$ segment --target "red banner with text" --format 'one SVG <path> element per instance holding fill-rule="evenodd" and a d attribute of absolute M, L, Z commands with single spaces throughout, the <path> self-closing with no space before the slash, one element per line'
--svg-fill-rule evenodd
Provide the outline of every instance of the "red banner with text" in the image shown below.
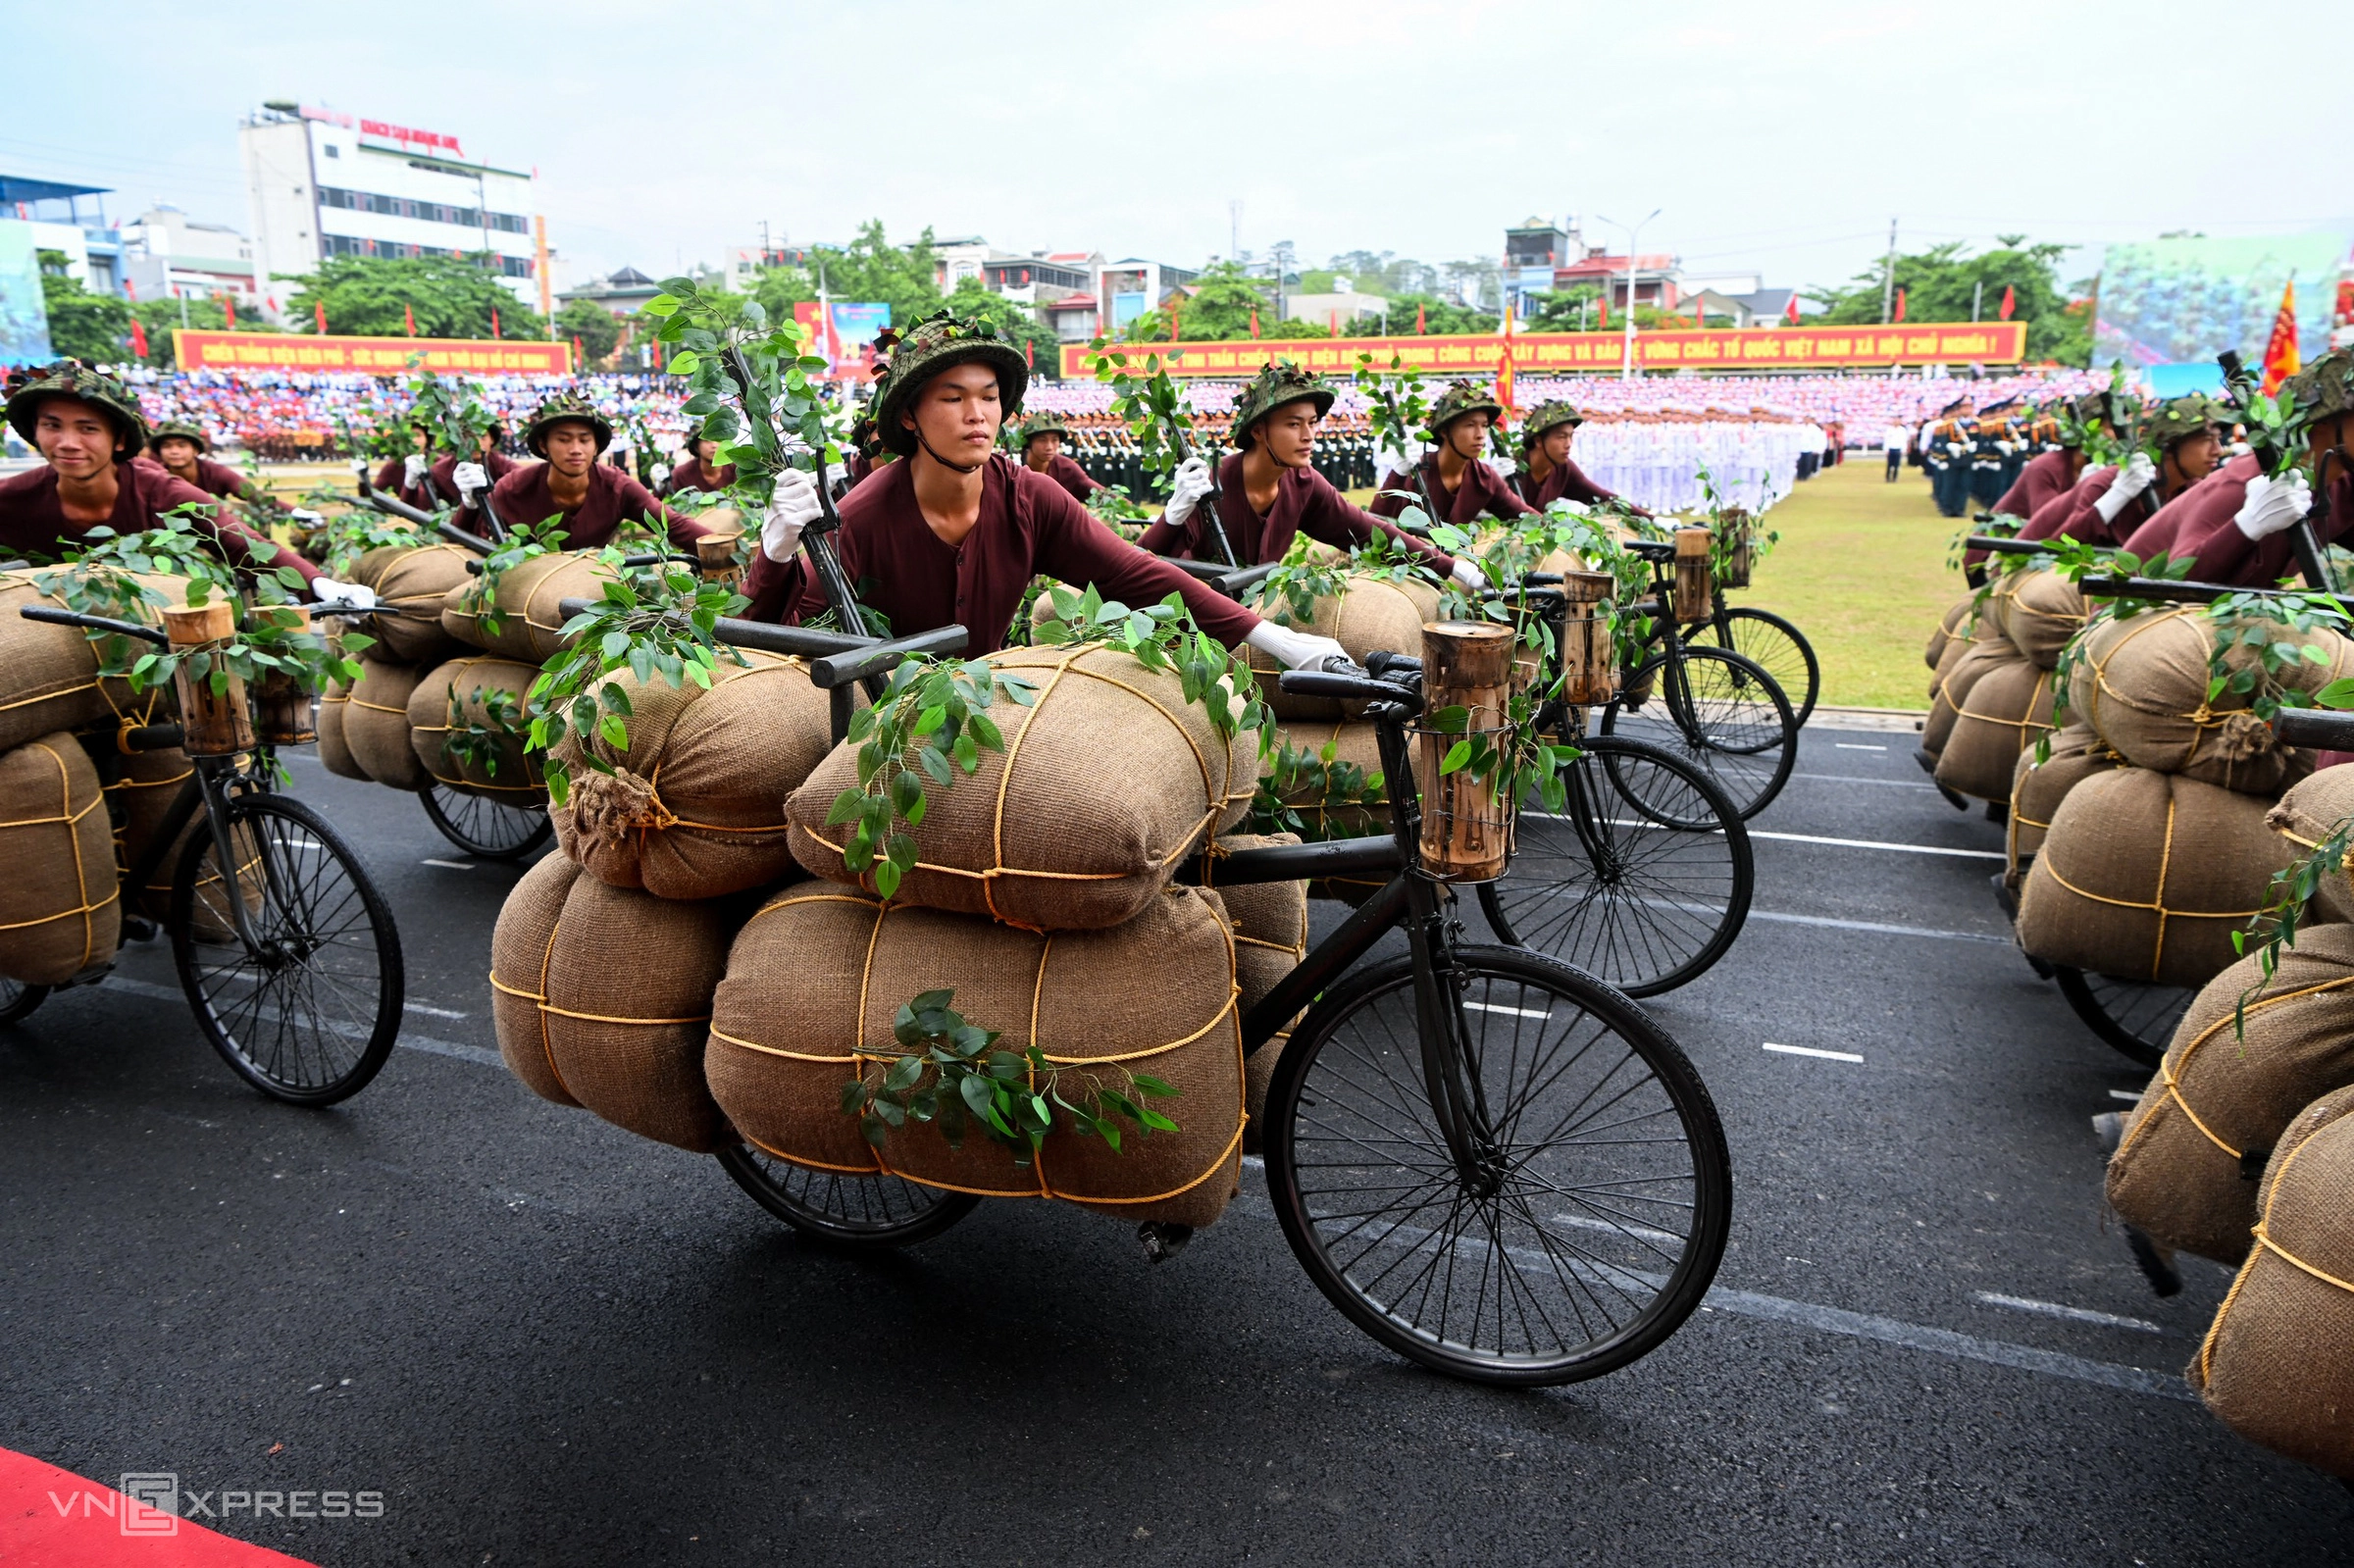
<path fill-rule="evenodd" d="M 521 340 L 482 340 L 304 334 L 278 334 L 174 329 L 176 362 L 181 370 L 267 370 L 398 375 L 407 372 L 412 358 L 419 358 L 419 368 L 451 375 L 568 375 L 572 370 L 570 344 L 562 341 Z"/>
<path fill-rule="evenodd" d="M 2026 323 L 1993 323 L 1641 331 L 1635 337 L 1635 362 L 1643 370 L 1811 370 L 1936 363 L 2017 364 L 2023 356 Z M 1436 375 L 1493 375 L 1504 357 L 1501 335 L 1468 335 L 1117 344 L 1136 363 L 1145 354 L 1159 354 L 1173 377 L 1248 379 L 1271 359 L 1289 360 L 1311 372 L 1334 375 L 1354 371 L 1362 352 L 1386 369 L 1394 356 Z M 1623 366 L 1624 340 L 1619 333 L 1515 333 L 1510 342 L 1516 375 L 1614 374 Z M 1065 378 L 1089 378 L 1088 345 L 1063 345 L 1061 371 Z"/>

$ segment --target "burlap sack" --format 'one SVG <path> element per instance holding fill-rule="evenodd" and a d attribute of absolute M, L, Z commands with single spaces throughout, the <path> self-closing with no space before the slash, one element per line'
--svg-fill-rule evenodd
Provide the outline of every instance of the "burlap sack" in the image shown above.
<path fill-rule="evenodd" d="M 432 779 L 458 791 L 522 804 L 545 801 L 546 793 L 538 758 L 526 752 L 525 697 L 540 671 L 534 665 L 477 654 L 451 660 L 421 676 L 406 707 L 411 744 L 418 764 Z M 471 738 L 480 738 L 496 747 L 495 761 L 451 749 L 450 737 L 455 727 L 469 727 Z"/>
<path fill-rule="evenodd" d="M 804 661 L 749 651 L 742 666 L 722 659 L 709 690 L 691 683 L 675 689 L 659 677 L 641 683 L 625 670 L 612 677 L 629 695 L 629 747 L 622 753 L 599 739 L 594 749 L 618 770 L 604 775 L 579 761 L 578 740 L 570 736 L 558 746 L 570 766 L 570 796 L 550 813 L 562 850 L 604 882 L 669 898 L 705 898 L 772 885 L 797 871 L 789 839 L 785 803 L 832 749 L 830 694 L 810 684 Z"/>
<path fill-rule="evenodd" d="M 384 662 L 431 666 L 462 652 L 464 646 L 441 626 L 442 605 L 450 591 L 471 581 L 466 564 L 479 558 L 459 544 L 442 542 L 402 549 L 382 548 L 365 553 L 355 570 L 355 577 L 376 591 L 379 604 L 397 612 L 370 617 L 360 629 L 378 640 L 370 654 Z"/>
<path fill-rule="evenodd" d="M 2017 572 L 1991 572 L 1984 591 L 1976 597 L 1974 636 L 2010 641 L 2010 616 L 2021 580 L 2025 574 Z"/>
<path fill-rule="evenodd" d="M 1420 658 L 1422 625 L 1438 618 L 1440 597 L 1438 588 L 1418 580 L 1395 582 L 1360 576 L 1349 578 L 1341 592 L 1315 600 L 1311 624 L 1295 626 L 1301 632 L 1333 638 L 1360 665 L 1375 651 L 1385 650 Z M 1361 712 L 1362 704 L 1345 704 L 1335 699 L 1288 694 L 1282 691 L 1277 681 L 1283 667 L 1270 656 L 1254 648 L 1250 650 L 1251 665 L 1270 708 L 1279 719 L 1335 721 Z M 1293 624 L 1286 602 L 1276 598 L 1258 607 L 1262 616 Z"/>
<path fill-rule="evenodd" d="M 2343 1479 L 2354 1480 L 2354 1089 L 2342 1089 L 2317 1100 L 2294 1118 L 2263 1174 L 2258 1245 L 2248 1257 L 2185 1375 L 2217 1416 L 2247 1440 Z"/>
<path fill-rule="evenodd" d="M 1217 880 L 1222 858 L 1241 851 L 1302 842 L 1298 835 L 1286 834 L 1269 835 L 1235 835 L 1218 838 L 1204 866 L 1205 884 L 1216 888 L 1227 912 L 1234 942 L 1239 1013 L 1246 1016 L 1305 956 L 1308 946 L 1307 883 L 1302 882 L 1226 885 Z M 1289 1025 L 1246 1058 L 1247 1152 L 1257 1152 L 1262 1138 L 1265 1097 L 1279 1054 L 1290 1035 Z"/>
<path fill-rule="evenodd" d="M 2012 779 L 2007 826 L 2007 850 L 2011 885 L 2016 890 L 2023 863 L 2038 851 L 2061 801 L 2075 784 L 2096 774 L 2115 770 L 2124 764 L 2088 727 L 2078 723 L 2052 733 L 2048 760 L 2038 763 L 2034 744 L 2021 752 Z"/>
<path fill-rule="evenodd" d="M 2254 953 L 2227 968 L 2203 988 L 2180 1024 L 2107 1170 L 2110 1202 L 2122 1216 L 2163 1243 L 2234 1265 L 2244 1258 L 2257 1216 L 2256 1171 L 2299 1109 L 2322 1094 L 2354 1083 L 2354 926 L 2331 924 L 2303 930 L 2295 946 L 2281 949 L 2277 974 L 2260 992 L 2261 961 Z M 2233 1019 L 2245 996 L 2245 1035 L 2238 1035 Z"/>
<path fill-rule="evenodd" d="M 1385 835 L 1393 830 L 1388 809 L 1388 781 L 1385 776 L 1375 804 L 1337 802 L 1330 793 L 1329 775 L 1321 786 L 1294 772 L 1288 781 L 1281 781 L 1273 771 L 1281 752 L 1272 749 L 1260 766 L 1273 793 L 1307 824 L 1310 839 L 1342 838 Z M 1296 722 L 1277 727 L 1275 746 L 1289 745 L 1295 753 L 1322 761 L 1324 748 L 1332 746 L 1333 756 L 1324 768 L 1346 765 L 1360 769 L 1367 782 L 1384 773 L 1378 745 L 1378 727 L 1370 722 L 1336 721 L 1327 723 Z"/>
<path fill-rule="evenodd" d="M 362 656 L 361 677 L 345 702 L 342 725 L 344 744 L 357 766 L 374 782 L 403 790 L 423 791 L 432 780 L 420 763 L 410 735 L 409 703 L 425 671 L 413 666 L 384 663 Z"/>
<path fill-rule="evenodd" d="M 2020 757 L 2054 730 L 2051 673 L 2014 651 L 2011 661 L 1989 669 L 1972 683 L 1937 760 L 1936 781 L 1959 793 L 2001 804 L 2006 803 Z"/>
<path fill-rule="evenodd" d="M 2071 720 L 2087 723 L 2134 766 L 2172 773 L 2243 792 L 2273 796 L 2313 770 L 2313 752 L 2279 745 L 2271 728 L 2248 711 L 2248 697 L 2226 691 L 2209 701 L 2210 656 L 2217 630 L 2201 607 L 2093 621 L 2084 635 L 2081 658 L 2073 665 L 2068 700 Z M 2296 639 L 2322 653 L 2325 663 L 2301 665 L 2297 688 L 2310 691 L 2354 672 L 2354 642 L 2328 631 L 2315 631 Z M 2233 673 L 2252 663 L 2247 649 L 2234 647 L 2225 661 Z"/>
<path fill-rule="evenodd" d="M 2021 656 L 2007 638 L 1991 636 L 1959 644 L 1962 649 L 1945 675 L 1932 685 L 1930 709 L 1921 733 L 1920 749 L 1937 757 L 1949 742 L 1963 703 L 1978 682 L 1997 669 L 2019 664 Z"/>
<path fill-rule="evenodd" d="M 1957 642 L 1967 642 L 1970 638 L 1970 624 L 1973 613 L 1975 596 L 1974 590 L 1960 598 L 1947 608 L 1929 636 L 1924 651 L 1924 663 L 1931 671 L 1938 671 L 1945 662 L 1949 649 Z"/>
<path fill-rule="evenodd" d="M 2329 836 L 2354 813 L 2354 765 L 2342 764 L 2318 770 L 2291 786 L 2266 817 L 2268 827 L 2290 842 L 2299 858 Z M 2309 920 L 2354 921 L 2354 884 L 2345 868 L 2322 878 L 2307 911 Z"/>
<path fill-rule="evenodd" d="M 19 611 L 26 606 L 71 609 L 61 598 L 41 594 L 34 584 L 35 571 L 0 572 L 0 750 L 12 750 L 54 732 L 94 726 L 166 722 L 172 702 L 168 688 L 133 695 L 124 681 L 99 679 L 96 645 L 79 629 L 25 620 Z M 145 576 L 140 580 L 181 603 L 187 586 L 182 580 Z M 157 625 L 157 616 L 140 618 Z"/>
<path fill-rule="evenodd" d="M 2265 803 L 2253 797 L 2141 768 L 2125 768 L 2082 780 L 2064 798 L 2021 887 L 2017 932 L 2025 951 L 2048 962 L 2124 979 L 2185 987 L 2202 986 L 2235 961 L 2231 936 L 2268 903 L 2272 874 L 2289 862 L 2289 844 L 2264 829 Z"/>
<path fill-rule="evenodd" d="M 529 560 L 498 574 L 495 583 L 496 616 L 481 600 L 479 581 L 472 579 L 447 590 L 440 614 L 442 628 L 461 643 L 539 666 L 563 646 L 559 632 L 565 619 L 557 606 L 566 597 L 597 598 L 618 573 L 590 552 L 558 552 Z"/>
<path fill-rule="evenodd" d="M 161 855 L 133 886 L 128 880 L 155 846 L 177 799 L 194 775 L 192 762 L 183 750 L 172 749 L 122 754 L 116 769 L 118 777 L 104 786 L 113 832 L 117 869 L 135 912 L 160 921 L 168 916 L 171 885 L 184 845 L 201 819 L 192 815 L 170 849 Z"/>
<path fill-rule="evenodd" d="M 1215 830 L 1239 822 L 1255 788 L 1256 731 L 1219 736 L 1203 707 L 1186 702 L 1176 674 L 1148 670 L 1124 652 L 1097 644 L 1005 649 L 987 661 L 1035 684 L 1034 702 L 1026 708 L 1001 698 L 992 710 L 1005 739 L 1004 750 L 982 749 L 977 772 L 931 788 L 926 816 L 914 835 L 920 859 L 896 893 L 900 902 L 990 917 L 1035 930 L 1095 930 L 1120 925 L 1149 907 L 1182 861 Z M 872 884 L 846 870 L 842 851 L 853 829 L 825 822 L 841 792 L 856 787 L 856 747 L 846 743 L 831 752 L 788 802 L 793 853 L 811 873 L 851 885 Z"/>
<path fill-rule="evenodd" d="M 2055 668 L 2068 642 L 2084 629 L 2087 605 L 2076 585 L 2054 571 L 2036 570 L 2018 573 L 2005 624 L 2009 639 L 2026 657 L 2045 671 Z"/>
<path fill-rule="evenodd" d="M 1127 1220 L 1208 1225 L 1236 1190 L 1244 1117 L 1244 1087 L 1232 944 L 1214 893 L 1185 886 L 1164 887 L 1132 922 L 1107 930 L 1041 935 L 965 916 L 879 903 L 844 889 L 808 885 L 776 896 L 742 928 L 714 1002 L 705 1076 L 718 1102 L 748 1142 L 809 1168 L 864 1174 L 888 1171 L 926 1185 L 995 1196 L 1055 1196 Z M 908 1122 L 874 1148 L 840 1103 L 845 1083 L 883 1072 L 897 1051 L 892 1029 L 896 1010 L 922 992 L 943 987 L 969 1024 L 1002 1032 L 1001 1047 L 1021 1051 L 1035 1044 L 1053 1063 L 1076 1070 L 1061 1077 L 1060 1093 L 1074 1102 L 1096 1085 L 1121 1090 L 1130 1072 L 1161 1078 L 1182 1092 L 1154 1103 L 1180 1130 L 1141 1137 L 1125 1126 L 1121 1150 L 1067 1129 L 1062 1112 L 1033 1165 L 1016 1166 L 1013 1151 L 973 1129 L 954 1149 L 935 1126 Z"/>
<path fill-rule="evenodd" d="M 320 762 L 331 775 L 365 782 L 370 778 L 351 753 L 344 725 L 351 693 L 350 688 L 338 683 L 332 683 L 320 697 L 316 719 Z"/>
<path fill-rule="evenodd" d="M 503 907 L 493 935 L 494 1024 L 503 1061 L 528 1087 L 556 1103 L 582 1106 L 626 1131 L 694 1152 L 713 1152 L 736 1139 L 703 1083 L 701 1067 L 713 992 L 726 969 L 729 947 L 744 912 L 741 901 L 675 902 L 606 885 L 561 856 L 545 856 L 519 882 Z"/>
<path fill-rule="evenodd" d="M 121 913 L 109 820 L 96 768 L 74 735 L 58 731 L 0 754 L 0 862 L 8 871 L 0 880 L 0 976 L 27 985 L 58 985 L 113 956 L 120 940 Z"/>

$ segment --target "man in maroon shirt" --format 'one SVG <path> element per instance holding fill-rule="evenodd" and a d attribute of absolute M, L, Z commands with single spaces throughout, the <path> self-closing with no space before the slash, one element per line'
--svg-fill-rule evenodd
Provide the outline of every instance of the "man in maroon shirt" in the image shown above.
<path fill-rule="evenodd" d="M 462 529 L 487 538 L 489 532 L 487 518 L 480 498 L 491 486 L 521 466 L 496 449 L 505 430 L 496 422 L 476 435 L 474 457 L 463 461 L 454 451 L 434 462 L 430 472 L 434 486 L 441 495 L 458 497 L 458 509 L 451 521 Z"/>
<path fill-rule="evenodd" d="M 145 449 L 134 461 L 153 463 L 206 494 L 277 511 L 276 504 L 267 491 L 242 472 L 209 459 L 209 440 L 201 427 L 189 422 L 174 421 L 155 426 Z"/>
<path fill-rule="evenodd" d="M 2083 444 L 2087 427 L 2097 427 L 2106 407 L 2105 394 L 2094 392 L 2077 399 L 2073 412 L 2076 418 L 2059 423 L 2059 445 L 2028 460 L 2015 482 L 1993 505 L 1993 512 L 2027 521 L 2043 504 L 2073 488 L 2082 476 L 2088 457 Z"/>
<path fill-rule="evenodd" d="M 1533 410 L 1521 429 L 1522 463 L 1508 481 L 1516 495 L 1533 509 L 1542 510 L 1555 500 L 1563 499 L 1589 505 L 1621 499 L 1614 493 L 1594 483 L 1570 456 L 1575 430 L 1583 421 L 1583 416 L 1567 402 L 1547 402 Z M 1649 510 L 1627 503 L 1637 515 L 1651 517 Z"/>
<path fill-rule="evenodd" d="M 1414 463 L 1414 452 L 1402 453 L 1407 467 L 1394 467 L 1383 481 L 1371 513 L 1388 519 L 1400 516 L 1412 498 L 1425 495 L 1435 511 L 1432 521 L 1469 528 L 1483 515 L 1507 520 L 1536 511 L 1511 490 L 1503 478 L 1482 460 L 1492 423 L 1503 407 L 1474 381 L 1460 380 L 1452 383 L 1437 401 L 1430 418 L 1430 432 L 1436 447 Z"/>
<path fill-rule="evenodd" d="M 1019 428 L 1021 460 L 1025 467 L 1057 482 L 1082 502 L 1102 486 L 1061 451 L 1069 429 L 1058 416 L 1043 413 L 1032 417 Z"/>
<path fill-rule="evenodd" d="M 1247 641 L 1293 669 L 1347 658 L 1337 642 L 1266 623 L 1204 583 L 1123 541 L 1057 484 L 995 450 L 1006 409 L 1017 408 L 1028 379 L 1025 357 L 985 323 L 963 321 L 945 311 L 916 324 L 896 345 L 874 405 L 878 436 L 901 458 L 879 469 L 843 500 L 834 544 L 861 598 L 902 635 L 958 623 L 968 628 L 976 655 L 1001 647 L 1027 586 L 1041 573 L 1138 607 L 1178 593 L 1203 629 L 1231 647 Z M 796 556 L 801 531 L 820 512 L 813 476 L 793 469 L 779 477 L 776 498 L 763 515 L 761 554 L 747 583 L 755 617 L 811 619 L 829 608 L 821 584 L 806 581 Z"/>
<path fill-rule="evenodd" d="M 2202 394 L 2191 394 L 2164 403 L 2141 428 L 2145 443 L 2156 446 L 2163 456 L 2154 463 L 2146 451 L 2136 451 L 2122 467 L 2106 466 L 2086 471 L 2075 486 L 2039 506 L 2018 536 L 2023 539 L 2075 538 L 2106 546 L 2121 546 L 2164 506 L 2215 471 L 2223 455 L 2223 438 L 2214 403 Z"/>
<path fill-rule="evenodd" d="M 52 562 L 79 545 L 91 529 L 106 527 L 120 535 L 147 531 L 162 515 L 186 505 L 202 509 L 194 518 L 196 531 L 214 540 L 232 565 L 256 568 L 291 568 L 320 598 L 336 602 L 373 603 L 368 591 L 324 578 L 295 553 L 220 517 L 216 499 L 153 463 L 134 462 L 148 435 L 135 398 L 127 388 L 77 364 L 66 361 L 27 382 L 7 401 L 9 426 L 40 451 L 47 464 L 0 483 L 0 554 Z"/>
<path fill-rule="evenodd" d="M 1350 504 L 1312 466 L 1316 425 L 1332 406 L 1335 394 L 1321 379 L 1288 363 L 1271 363 L 1239 394 L 1228 437 L 1238 450 L 1220 461 L 1215 498 L 1209 498 L 1206 461 L 1195 457 L 1180 467 L 1170 506 L 1138 542 L 1149 553 L 1215 561 L 1204 507 L 1212 504 L 1240 566 L 1280 561 L 1299 532 L 1343 550 L 1364 543 L 1378 531 L 1442 576 L 1457 575 L 1470 586 L 1481 582 L 1476 566 L 1458 564 L 1435 547 Z"/>
<path fill-rule="evenodd" d="M 736 481 L 737 465 L 716 463 L 718 442 L 704 435 L 698 427 L 691 430 L 682 448 L 681 463 L 668 474 L 664 494 L 674 494 L 686 491 L 720 492 Z"/>
<path fill-rule="evenodd" d="M 668 510 L 629 475 L 595 461 L 612 439 L 612 425 L 585 399 L 567 392 L 542 403 L 527 430 L 526 447 L 544 462 L 517 467 L 490 487 L 491 507 L 509 528 L 537 527 L 554 518 L 564 523 L 564 548 L 578 550 L 596 549 L 612 541 L 625 519 L 660 521 L 672 542 L 686 549 L 711 531 L 695 521 Z"/>

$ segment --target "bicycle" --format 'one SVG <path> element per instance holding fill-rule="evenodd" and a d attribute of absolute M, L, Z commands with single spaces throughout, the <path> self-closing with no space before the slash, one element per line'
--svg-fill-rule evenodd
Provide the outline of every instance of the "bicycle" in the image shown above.
<path fill-rule="evenodd" d="M 1717 559 L 1709 616 L 1687 624 L 1681 631 L 1687 641 L 1705 632 L 1714 635 L 1716 646 L 1742 654 L 1764 669 L 1793 701 L 1795 721 L 1803 727 L 1815 712 L 1820 689 L 1819 662 L 1811 643 L 1791 622 L 1773 613 L 1752 607 L 1731 607 L 1726 597 L 1727 590 L 1750 587 L 1754 520 L 1728 510 L 1724 519 L 1742 531 L 1736 542 Z"/>
<path fill-rule="evenodd" d="M 183 666 L 179 675 L 181 723 L 128 728 L 88 749 L 106 784 L 117 778 L 125 754 L 185 747 L 192 769 L 144 851 L 120 879 L 126 892 L 149 887 L 172 859 L 166 916 L 177 975 L 202 1034 L 239 1078 L 272 1098 L 308 1107 L 334 1104 L 366 1087 L 388 1058 L 402 1019 L 405 977 L 392 912 L 358 856 L 318 811 L 278 792 L 277 747 L 312 738 L 309 695 L 293 688 L 252 693 L 232 675 L 227 693 L 208 697 Z M 24 618 L 171 645 L 168 632 L 134 623 L 29 605 Z M 52 988 L 12 984 L 0 988 L 0 1027 L 31 1015 Z M 112 960 L 67 984 L 96 985 L 111 971 Z M 323 605 L 311 615 L 371 613 Z M 224 623 L 230 607 L 214 605 Z"/>

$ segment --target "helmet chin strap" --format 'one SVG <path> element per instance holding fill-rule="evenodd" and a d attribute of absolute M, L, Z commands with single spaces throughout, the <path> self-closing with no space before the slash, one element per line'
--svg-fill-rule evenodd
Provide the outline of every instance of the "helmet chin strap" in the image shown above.
<path fill-rule="evenodd" d="M 944 457 L 929 445 L 918 427 L 915 432 L 920 446 L 935 462 L 959 474 L 968 476 L 978 472 L 986 465 L 987 457 L 971 465 L 957 464 Z"/>

